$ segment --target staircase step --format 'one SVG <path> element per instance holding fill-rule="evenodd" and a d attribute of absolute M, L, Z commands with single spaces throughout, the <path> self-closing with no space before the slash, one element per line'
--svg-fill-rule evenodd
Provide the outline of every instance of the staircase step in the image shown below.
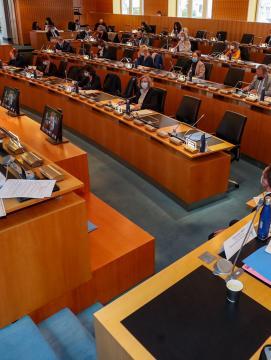
<path fill-rule="evenodd" d="M 89 360 L 96 359 L 96 348 L 94 339 L 81 324 L 77 317 L 67 308 L 65 308 L 52 316 L 41 322 L 38 326 L 42 334 L 60 359 L 67 360 Z"/>
<path fill-rule="evenodd" d="M 57 360 L 57 357 L 53 351 L 43 337 L 40 332 L 38 328 L 29 316 L 26 316 L 12 324 L 0 330 L 0 356 L 1 360 L 16 360 L 20 359 L 35 360 Z"/>
<path fill-rule="evenodd" d="M 104 306 L 100 303 L 98 302 L 79 313 L 77 316 L 81 323 L 86 329 L 88 333 L 95 337 L 94 324 L 93 314 L 97 311 L 101 309 Z"/>

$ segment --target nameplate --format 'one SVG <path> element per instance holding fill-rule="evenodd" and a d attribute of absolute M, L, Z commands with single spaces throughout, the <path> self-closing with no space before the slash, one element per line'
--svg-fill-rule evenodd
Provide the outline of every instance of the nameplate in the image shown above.
<path fill-rule="evenodd" d="M 158 136 L 162 138 L 168 138 L 169 136 L 167 132 L 162 130 L 158 130 L 157 133 Z"/>
<path fill-rule="evenodd" d="M 155 132 L 156 130 L 156 128 L 148 124 L 146 126 L 145 124 L 145 129 L 150 132 Z"/>
<path fill-rule="evenodd" d="M 145 125 L 144 124 L 141 120 L 136 119 L 132 122 L 136 125 L 139 126 Z"/>
<path fill-rule="evenodd" d="M 178 146 L 182 144 L 182 141 L 179 139 L 174 137 L 170 137 L 170 142 L 173 144 Z"/>

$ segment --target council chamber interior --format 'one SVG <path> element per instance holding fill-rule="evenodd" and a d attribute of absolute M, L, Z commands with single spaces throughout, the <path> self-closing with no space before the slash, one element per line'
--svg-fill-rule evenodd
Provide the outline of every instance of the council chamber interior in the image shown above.
<path fill-rule="evenodd" d="M 218 359 L 222 360 L 271 359 L 271 150 L 271 0 L 34 0 L 0 0 L 0 334 L 0 360 L 130 360 L 159 359 L 163 360 Z"/>

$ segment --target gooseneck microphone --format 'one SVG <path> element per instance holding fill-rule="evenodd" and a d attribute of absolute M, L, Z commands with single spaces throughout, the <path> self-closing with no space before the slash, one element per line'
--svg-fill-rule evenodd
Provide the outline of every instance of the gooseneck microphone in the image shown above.
<path fill-rule="evenodd" d="M 188 126 L 193 127 L 195 127 L 200 121 L 200 119 L 201 121 L 203 117 L 204 118 L 206 114 L 204 114 L 193 124 Z M 185 132 L 184 137 L 188 134 L 187 133 L 192 129 L 189 129 Z M 189 138 L 192 134 L 191 134 L 187 137 Z"/>

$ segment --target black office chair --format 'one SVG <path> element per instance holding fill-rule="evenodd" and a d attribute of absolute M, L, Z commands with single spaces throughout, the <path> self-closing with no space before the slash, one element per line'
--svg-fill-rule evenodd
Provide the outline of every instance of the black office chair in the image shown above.
<path fill-rule="evenodd" d="M 121 81 L 118 75 L 112 73 L 108 73 L 105 78 L 104 80 L 103 87 L 103 91 L 113 95 L 120 96 L 121 94 Z"/>
<path fill-rule="evenodd" d="M 215 54 L 214 55 L 223 53 L 226 49 L 227 46 L 226 43 L 225 43 L 221 41 L 217 42 L 216 41 L 213 45 L 212 49 L 211 54 Z"/>
<path fill-rule="evenodd" d="M 253 44 L 254 38 L 254 34 L 250 34 L 246 33 L 245 34 L 244 33 L 240 42 L 242 44 Z"/>
<path fill-rule="evenodd" d="M 226 41 L 227 37 L 227 31 L 218 31 L 216 34 L 216 39 L 217 37 L 218 41 L 222 41 L 222 42 Z"/>
<path fill-rule="evenodd" d="M 130 33 L 123 33 L 122 35 L 121 42 L 124 43 L 128 43 L 126 42 L 130 39 L 131 35 Z"/>
<path fill-rule="evenodd" d="M 113 25 L 108 25 L 108 32 L 115 32 L 115 26 Z"/>
<path fill-rule="evenodd" d="M 123 56 L 124 58 L 128 58 L 132 60 L 133 60 L 135 52 L 137 51 L 133 49 L 130 49 L 126 48 L 125 50 L 124 48 Z"/>
<path fill-rule="evenodd" d="M 91 45 L 86 43 L 82 43 L 80 48 L 79 53 L 81 55 L 90 55 L 91 51 Z"/>
<path fill-rule="evenodd" d="M 198 30 L 196 33 L 195 38 L 198 39 L 206 39 L 207 33 L 207 31 L 205 30 Z"/>
<path fill-rule="evenodd" d="M 68 63 L 68 61 L 66 60 L 61 60 L 58 67 L 57 72 L 57 76 L 61 78 L 65 78 L 65 73 Z"/>
<path fill-rule="evenodd" d="M 190 41 L 191 45 L 191 51 L 194 52 L 197 50 L 198 50 L 198 41 L 196 40 L 191 39 Z"/>
<path fill-rule="evenodd" d="M 235 87 L 238 85 L 238 82 L 242 82 L 244 77 L 245 71 L 243 68 L 235 67 L 229 67 L 227 74 L 224 81 L 224 85 Z"/>
<path fill-rule="evenodd" d="M 267 65 L 271 64 L 271 54 L 266 54 L 263 61 L 263 64 Z"/>
<path fill-rule="evenodd" d="M 164 113 L 165 100 L 166 100 L 167 91 L 164 89 L 153 87 L 153 88 L 157 94 L 158 96 L 160 106 L 158 112 L 163 113 Z"/>
<path fill-rule="evenodd" d="M 246 46 L 240 46 L 241 58 L 242 60 L 246 61 L 250 61 L 250 51 L 248 47 Z"/>
<path fill-rule="evenodd" d="M 129 79 L 129 81 L 124 92 L 123 97 L 126 98 L 131 98 L 136 93 L 137 89 L 137 77 L 133 76 Z"/>
<path fill-rule="evenodd" d="M 149 32 L 155 34 L 156 32 L 156 25 L 149 25 L 150 30 L 152 30 Z"/>
<path fill-rule="evenodd" d="M 216 136 L 221 139 L 229 142 L 235 146 L 232 149 L 228 151 L 231 156 L 231 161 L 239 161 L 240 155 L 240 147 L 243 134 L 247 119 L 247 117 L 241 114 L 234 112 L 230 111 L 226 111 L 216 131 Z M 239 187 L 239 183 L 233 179 L 228 181 L 237 188 Z"/>
<path fill-rule="evenodd" d="M 117 47 L 113 46 L 109 46 L 108 48 L 104 48 L 103 55 L 104 58 L 112 60 L 117 60 Z"/>
<path fill-rule="evenodd" d="M 205 80 L 210 80 L 212 70 L 213 66 L 213 64 L 211 63 L 206 62 L 204 63 L 205 67 Z"/>
<path fill-rule="evenodd" d="M 182 100 L 176 113 L 176 119 L 187 124 L 192 125 L 196 123 L 198 116 L 199 109 L 201 104 L 201 99 L 186 95 L 184 95 Z"/>
<path fill-rule="evenodd" d="M 187 74 L 191 66 L 192 61 L 191 60 L 189 57 L 184 56 L 180 56 L 177 60 L 176 64 L 173 69 L 176 71 L 180 71 L 181 70 L 184 75 L 188 75 Z"/>
<path fill-rule="evenodd" d="M 81 67 L 75 66 L 71 66 L 68 71 L 67 75 L 68 79 L 74 80 L 75 81 L 79 81 L 80 71 L 81 73 Z"/>

